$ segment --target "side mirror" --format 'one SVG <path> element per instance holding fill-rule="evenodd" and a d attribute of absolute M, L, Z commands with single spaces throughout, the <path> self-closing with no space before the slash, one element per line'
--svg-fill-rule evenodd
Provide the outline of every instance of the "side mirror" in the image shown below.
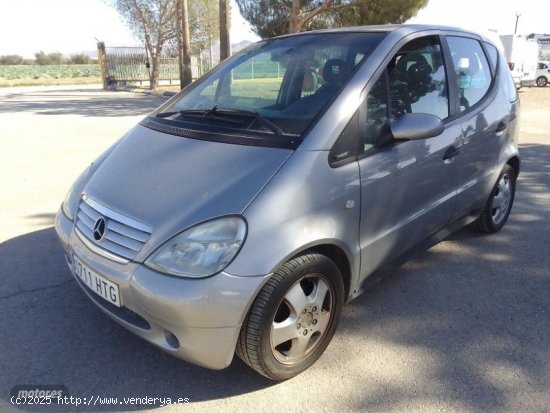
<path fill-rule="evenodd" d="M 425 139 L 437 136 L 443 132 L 444 128 L 442 120 L 438 117 L 432 114 L 418 113 L 407 113 L 396 120 L 386 125 L 383 129 L 382 135 L 379 141 L 379 146 L 387 144 L 393 141 L 400 141 Z"/>

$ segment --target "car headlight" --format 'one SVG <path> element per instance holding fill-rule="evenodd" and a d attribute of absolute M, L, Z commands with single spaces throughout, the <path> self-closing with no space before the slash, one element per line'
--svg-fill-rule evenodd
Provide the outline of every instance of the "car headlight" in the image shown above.
<path fill-rule="evenodd" d="M 205 222 L 184 231 L 167 241 L 146 260 L 145 264 L 158 271 L 177 276 L 199 278 L 213 275 L 221 271 L 230 263 L 240 250 L 246 235 L 246 223 L 241 217 L 231 216 Z"/>
<path fill-rule="evenodd" d="M 88 176 L 91 169 L 91 165 L 82 172 L 73 184 L 67 194 L 62 204 L 62 210 L 65 215 L 72 221 L 73 221 L 78 207 L 82 191 L 87 181 Z"/>

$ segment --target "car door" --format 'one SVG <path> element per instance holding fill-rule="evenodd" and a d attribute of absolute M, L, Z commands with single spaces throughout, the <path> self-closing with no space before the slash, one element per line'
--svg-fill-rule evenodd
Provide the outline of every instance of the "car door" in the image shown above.
<path fill-rule="evenodd" d="M 361 194 L 361 216 L 360 229 L 361 271 L 363 279 L 385 262 L 399 255 L 440 230 L 451 220 L 455 206 L 456 178 L 454 159 L 462 134 L 461 122 L 450 119 L 449 98 L 446 67 L 439 36 L 429 36 L 416 39 L 406 44 L 391 60 L 382 74 L 371 87 L 364 105 L 364 115 L 359 118 L 359 130 L 363 133 L 359 159 Z M 407 113 L 428 113 L 436 115 L 444 120 L 444 132 L 438 136 L 426 139 L 395 142 L 380 146 L 380 140 L 388 124 Z"/>
<path fill-rule="evenodd" d="M 482 208 L 487 199 L 499 173 L 498 158 L 507 136 L 510 119 L 510 106 L 504 91 L 494 79 L 495 70 L 498 59 L 498 52 L 492 45 L 486 45 L 490 58 L 486 54 L 479 39 L 463 35 L 447 35 L 446 39 L 449 49 L 454 72 L 450 78 L 455 78 L 458 95 L 459 118 L 462 124 L 463 138 L 459 146 L 460 154 L 455 161 L 457 185 L 457 203 L 453 219 L 457 220 Z M 489 60 L 493 60 L 493 71 L 490 64 Z"/>

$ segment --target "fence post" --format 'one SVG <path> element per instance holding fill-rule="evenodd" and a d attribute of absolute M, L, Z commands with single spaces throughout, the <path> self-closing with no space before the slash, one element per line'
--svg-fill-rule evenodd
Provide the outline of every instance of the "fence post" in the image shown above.
<path fill-rule="evenodd" d="M 106 58 L 105 43 L 103 42 L 97 42 L 97 50 L 98 62 L 102 79 L 103 89 L 106 90 L 108 89 L 108 85 L 106 69 Z"/>

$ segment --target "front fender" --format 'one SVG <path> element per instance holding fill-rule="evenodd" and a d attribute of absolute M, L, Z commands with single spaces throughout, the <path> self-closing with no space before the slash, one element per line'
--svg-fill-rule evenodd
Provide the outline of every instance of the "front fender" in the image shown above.
<path fill-rule="evenodd" d="M 357 285 L 360 264 L 359 259 L 359 242 L 360 196 L 359 171 L 357 162 L 353 162 L 339 168 L 331 168 L 328 163 L 328 151 L 303 151 L 297 150 L 273 179 L 246 209 L 243 214 L 248 223 L 248 235 L 241 251 L 234 261 L 227 267 L 226 272 L 241 276 L 251 276 L 271 273 L 284 262 L 303 251 L 321 245 L 334 245 L 344 251 L 350 263 L 350 291 Z"/>

